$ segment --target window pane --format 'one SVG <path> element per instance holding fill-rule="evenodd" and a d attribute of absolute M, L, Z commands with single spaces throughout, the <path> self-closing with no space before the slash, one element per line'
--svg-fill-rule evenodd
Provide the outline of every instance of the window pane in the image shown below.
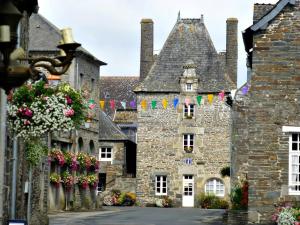
<path fill-rule="evenodd" d="M 101 153 L 101 158 L 105 158 L 106 156 L 106 154 L 105 153 Z"/>
<path fill-rule="evenodd" d="M 298 150 L 298 144 L 296 143 L 292 143 L 292 150 Z"/>
<path fill-rule="evenodd" d="M 292 134 L 292 141 L 298 141 L 298 134 Z"/>
<path fill-rule="evenodd" d="M 107 148 L 107 152 L 111 152 L 112 149 L 111 148 Z"/>
<path fill-rule="evenodd" d="M 107 156 L 107 158 L 111 158 L 111 153 L 108 153 Z"/>

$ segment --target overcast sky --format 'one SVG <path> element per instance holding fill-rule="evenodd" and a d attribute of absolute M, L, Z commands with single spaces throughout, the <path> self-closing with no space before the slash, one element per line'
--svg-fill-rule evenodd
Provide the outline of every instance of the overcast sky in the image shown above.
<path fill-rule="evenodd" d="M 241 31 L 252 24 L 253 6 L 254 2 L 261 3 L 276 3 L 278 0 L 218 0 L 214 1 L 210 0 L 108 0 L 39 0 L 40 9 L 39 12 L 59 28 L 72 27 L 75 40 L 80 43 L 97 58 L 109 64 L 101 68 L 101 76 L 108 75 L 119 76 L 124 75 L 135 76 L 139 75 L 140 28 L 140 20 L 143 18 L 152 18 L 154 22 L 154 46 L 155 52 L 159 52 L 168 35 L 176 22 L 179 9 L 181 13 L 181 18 L 199 18 L 203 13 L 205 24 L 218 51 L 225 50 L 226 42 L 225 36 L 226 24 L 226 18 L 231 17 L 236 17 L 239 21 L 239 38 L 238 87 L 246 81 L 246 75 L 245 56 L 241 35 Z"/>

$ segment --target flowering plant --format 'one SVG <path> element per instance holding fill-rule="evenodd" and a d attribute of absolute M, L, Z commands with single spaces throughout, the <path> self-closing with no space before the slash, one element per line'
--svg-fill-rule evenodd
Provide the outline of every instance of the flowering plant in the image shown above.
<path fill-rule="evenodd" d="M 193 151 L 193 147 L 191 146 L 184 146 L 184 151 L 188 153 L 194 152 Z"/>
<path fill-rule="evenodd" d="M 276 222 L 279 225 L 300 225 L 300 209 L 298 208 L 293 208 L 291 204 L 287 203 L 284 203 L 283 206 L 280 206 L 276 208 L 275 212 L 272 216 L 272 221 Z"/>
<path fill-rule="evenodd" d="M 49 159 L 52 161 L 53 160 L 59 164 L 61 166 L 63 166 L 65 164 L 65 160 L 64 155 L 62 151 L 58 149 L 55 149 L 51 150 L 49 154 Z"/>
<path fill-rule="evenodd" d="M 80 175 L 79 177 L 78 175 L 78 179 L 77 177 L 79 187 L 83 188 L 81 189 L 85 189 L 87 188 L 89 184 L 88 179 L 88 177 L 84 175 Z"/>
<path fill-rule="evenodd" d="M 68 172 L 70 171 L 65 171 L 62 175 L 62 180 L 67 191 L 70 191 L 74 183 L 74 177 Z"/>
<path fill-rule="evenodd" d="M 60 175 L 56 173 L 52 173 L 49 178 L 50 179 L 50 183 L 54 184 L 56 188 L 57 187 L 58 189 L 61 179 Z"/>
<path fill-rule="evenodd" d="M 89 169 L 91 165 L 90 155 L 89 157 L 86 153 L 81 152 L 77 154 L 77 160 L 79 164 L 79 167 L 82 169 L 87 168 L 85 169 Z"/>
<path fill-rule="evenodd" d="M 76 171 L 78 167 L 77 162 L 76 155 L 74 153 L 70 152 L 64 152 L 65 163 L 72 171 Z"/>
<path fill-rule="evenodd" d="M 91 161 L 90 168 L 89 167 L 90 171 L 97 171 L 99 168 L 99 163 L 100 163 L 95 156 L 90 156 L 90 163 Z"/>
<path fill-rule="evenodd" d="M 39 137 L 47 132 L 60 131 L 69 131 L 74 128 L 77 127 L 84 122 L 86 108 L 83 98 L 79 92 L 72 88 L 67 84 L 63 83 L 58 86 L 47 86 L 44 81 L 39 81 L 32 85 L 24 85 L 16 90 L 9 100 L 8 113 L 8 118 L 10 126 L 17 135 L 25 139 L 29 139 L 33 137 Z"/>
<path fill-rule="evenodd" d="M 96 188 L 98 184 L 98 180 L 96 175 L 94 174 L 89 175 L 87 176 L 88 180 L 88 183 L 91 188 L 96 189 Z"/>

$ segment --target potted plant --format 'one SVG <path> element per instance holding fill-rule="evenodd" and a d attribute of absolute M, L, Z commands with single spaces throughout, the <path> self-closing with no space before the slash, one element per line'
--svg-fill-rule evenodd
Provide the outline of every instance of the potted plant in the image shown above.
<path fill-rule="evenodd" d="M 98 184 L 98 179 L 96 175 L 95 174 L 91 174 L 87 176 L 88 180 L 88 183 L 90 188 L 95 190 L 97 188 Z"/>
<path fill-rule="evenodd" d="M 81 175 L 77 177 L 77 182 L 80 188 L 84 190 L 86 190 L 88 188 L 89 184 L 89 180 L 87 176 L 85 175 Z"/>
<path fill-rule="evenodd" d="M 67 192 L 71 191 L 72 188 L 74 184 L 74 177 L 68 172 L 70 171 L 65 171 L 62 175 L 62 180 L 65 187 L 66 191 L 69 191 Z"/>
<path fill-rule="evenodd" d="M 56 173 L 52 173 L 49 178 L 50 179 L 50 183 L 52 184 L 57 188 L 58 188 L 61 181 L 61 179 L 60 175 Z"/>
<path fill-rule="evenodd" d="M 52 149 L 49 154 L 49 160 L 52 162 L 54 162 L 61 166 L 63 166 L 65 164 L 65 160 L 64 155 L 62 151 L 58 149 Z"/>
<path fill-rule="evenodd" d="M 87 169 L 87 171 L 90 167 L 91 163 L 90 157 L 85 153 L 81 152 L 77 154 L 77 159 L 80 169 Z"/>
<path fill-rule="evenodd" d="M 91 171 L 97 171 L 99 169 L 99 165 L 100 163 L 95 156 L 90 156 L 90 161 L 91 163 L 89 169 Z"/>
<path fill-rule="evenodd" d="M 70 152 L 64 152 L 65 165 L 73 171 L 76 171 L 78 167 L 76 156 L 74 153 Z"/>

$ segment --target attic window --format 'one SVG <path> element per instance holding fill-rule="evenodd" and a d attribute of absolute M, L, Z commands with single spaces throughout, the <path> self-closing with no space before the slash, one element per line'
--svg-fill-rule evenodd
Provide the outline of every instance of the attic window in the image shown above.
<path fill-rule="evenodd" d="M 186 91 L 192 91 L 193 90 L 192 83 L 187 83 L 186 86 Z"/>

